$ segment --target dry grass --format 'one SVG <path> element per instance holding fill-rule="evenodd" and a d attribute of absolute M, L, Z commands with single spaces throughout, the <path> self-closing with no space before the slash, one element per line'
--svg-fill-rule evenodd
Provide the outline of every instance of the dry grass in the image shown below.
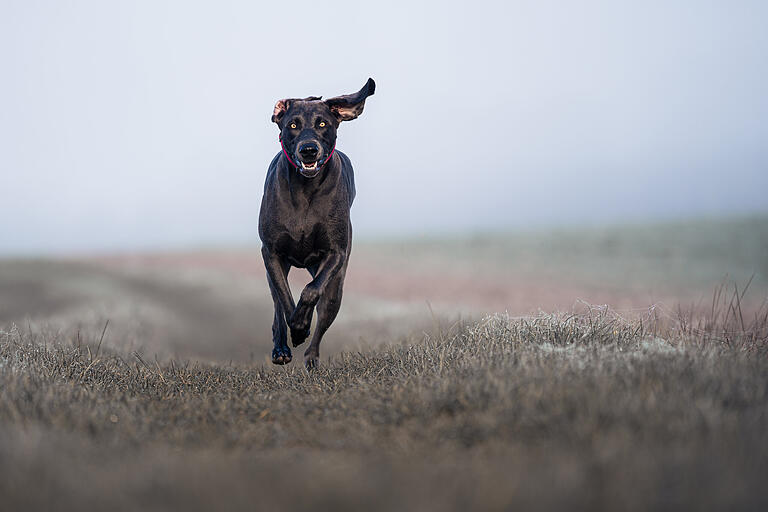
<path fill-rule="evenodd" d="M 701 509 L 761 509 L 768 505 L 768 441 L 768 324 L 763 306 L 750 325 L 730 295 L 720 294 L 709 318 L 681 316 L 674 321 L 653 309 L 637 318 L 625 319 L 608 309 L 588 307 L 580 313 L 519 318 L 495 314 L 472 326 L 457 324 L 417 340 L 368 353 L 343 353 L 309 375 L 297 365 L 281 368 L 246 365 L 223 366 L 147 360 L 139 355 L 103 350 L 96 331 L 91 339 L 52 340 L 23 328 L 4 332 L 0 346 L 0 496 L 6 509 L 211 509 L 288 510 L 316 506 L 322 509 L 439 510 L 534 508 L 637 510 L 676 508 Z"/>

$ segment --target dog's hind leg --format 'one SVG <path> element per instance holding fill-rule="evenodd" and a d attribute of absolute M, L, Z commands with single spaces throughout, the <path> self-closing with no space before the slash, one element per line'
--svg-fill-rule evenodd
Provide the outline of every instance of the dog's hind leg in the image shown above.
<path fill-rule="evenodd" d="M 310 370 L 317 366 L 319 358 L 319 348 L 322 338 L 336 317 L 339 311 L 341 303 L 344 278 L 346 269 L 346 264 L 331 280 L 328 284 L 324 293 L 320 298 L 316 306 L 317 316 L 317 324 L 309 346 L 304 355 L 304 360 L 306 368 Z"/>

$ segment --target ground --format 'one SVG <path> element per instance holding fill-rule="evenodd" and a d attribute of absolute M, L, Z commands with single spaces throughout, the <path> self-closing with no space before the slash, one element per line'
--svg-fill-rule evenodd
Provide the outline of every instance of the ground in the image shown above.
<path fill-rule="evenodd" d="M 279 368 L 269 364 L 271 307 L 258 248 L 4 260 L 0 265 L 0 494 L 9 509 L 76 509 L 85 506 L 118 509 L 303 508 L 444 510 L 529 508 L 624 509 L 762 509 L 768 502 L 763 483 L 768 475 L 768 351 L 764 302 L 768 294 L 768 219 L 754 218 L 541 233 L 485 234 L 463 239 L 414 239 L 356 243 L 341 314 L 323 342 L 323 367 L 309 375 L 298 363 Z M 294 270 L 294 294 L 307 277 Z"/>

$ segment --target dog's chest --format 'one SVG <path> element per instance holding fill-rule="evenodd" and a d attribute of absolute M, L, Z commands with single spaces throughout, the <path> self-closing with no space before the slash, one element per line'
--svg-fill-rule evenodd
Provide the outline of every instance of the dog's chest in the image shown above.
<path fill-rule="evenodd" d="M 330 250 L 331 245 L 327 230 L 324 225 L 317 223 L 308 223 L 297 218 L 295 223 L 287 222 L 278 227 L 275 247 L 278 252 L 288 258 L 292 265 L 302 267 L 308 266 L 322 259 L 325 254 Z"/>
<path fill-rule="evenodd" d="M 315 204 L 310 202 L 302 204 L 293 204 L 291 209 L 284 215 L 278 217 L 272 231 L 277 251 L 287 257 L 292 265 L 302 267 L 310 266 L 319 261 L 337 245 L 344 245 L 348 229 L 348 216 L 343 209 L 336 208 L 327 202 L 319 202 Z"/>
<path fill-rule="evenodd" d="M 351 237 L 349 217 L 350 202 L 347 182 L 334 175 L 328 175 L 323 183 L 310 183 L 313 187 L 290 180 L 291 176 L 283 176 L 273 172 L 268 177 L 260 212 L 259 232 L 263 242 L 271 250 L 279 254 L 294 266 L 311 268 L 331 252 L 345 252 L 348 248 Z"/>

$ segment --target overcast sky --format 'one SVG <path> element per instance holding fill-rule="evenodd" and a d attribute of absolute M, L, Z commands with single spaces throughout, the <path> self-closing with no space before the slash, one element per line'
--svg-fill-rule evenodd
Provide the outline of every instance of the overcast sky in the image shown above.
<path fill-rule="evenodd" d="M 352 216 L 357 237 L 412 235 L 603 223 L 768 211 L 768 2 L 726 1 L 472 2 L 271 2 L 113 1 L 1 1 L 0 8 L 0 253 L 133 249 L 258 243 L 257 218 L 267 164 L 279 150 L 278 131 L 269 118 L 275 101 L 283 97 L 330 96 L 357 91 L 371 75 L 377 82 L 376 94 L 367 101 L 363 116 L 340 127 L 338 148 L 348 153 L 355 167 L 358 193 Z"/>

